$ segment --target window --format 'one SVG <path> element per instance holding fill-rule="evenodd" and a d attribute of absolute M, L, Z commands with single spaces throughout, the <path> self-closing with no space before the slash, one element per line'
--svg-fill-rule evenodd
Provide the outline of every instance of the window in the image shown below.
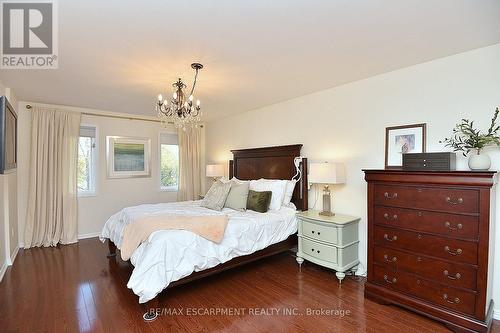
<path fill-rule="evenodd" d="M 160 189 L 166 191 L 178 191 L 179 173 L 179 155 L 178 138 L 176 134 L 166 133 L 160 133 Z"/>
<path fill-rule="evenodd" d="M 88 125 L 80 125 L 80 135 L 78 145 L 78 154 L 77 187 L 79 196 L 86 196 L 95 195 L 96 191 L 96 166 L 97 162 L 96 145 L 96 127 Z"/>

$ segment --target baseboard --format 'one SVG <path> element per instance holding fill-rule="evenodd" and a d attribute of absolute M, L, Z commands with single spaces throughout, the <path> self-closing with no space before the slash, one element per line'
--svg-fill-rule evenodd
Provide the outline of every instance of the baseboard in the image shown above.
<path fill-rule="evenodd" d="M 11 255 L 10 260 L 10 265 L 12 265 L 14 263 L 15 259 L 16 258 L 20 248 L 18 247 L 16 247 Z"/>
<path fill-rule="evenodd" d="M 98 237 L 101 235 L 101 232 L 96 232 L 92 233 L 82 234 L 78 235 L 78 239 L 84 239 Z"/>
<path fill-rule="evenodd" d="M 4 263 L 2 267 L 0 269 L 0 282 L 1 282 L 4 276 L 4 275 L 6 272 L 8 266 L 7 263 Z"/>
<path fill-rule="evenodd" d="M 98 237 L 101 235 L 101 232 L 95 232 L 93 233 L 81 234 L 76 237 L 79 239 L 84 239 Z M 20 248 L 24 248 L 24 243 L 20 242 L 18 246 L 19 248 L 17 250 Z M 17 255 L 17 252 L 16 253 Z"/>
<path fill-rule="evenodd" d="M 494 309 L 493 312 L 493 318 L 496 320 L 500 320 L 500 308 L 496 308 L 498 309 Z"/>

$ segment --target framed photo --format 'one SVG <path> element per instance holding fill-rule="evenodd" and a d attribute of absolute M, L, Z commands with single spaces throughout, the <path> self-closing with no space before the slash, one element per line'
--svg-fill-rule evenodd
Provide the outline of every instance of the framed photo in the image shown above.
<path fill-rule="evenodd" d="M 150 177 L 151 174 L 150 169 L 151 143 L 149 138 L 140 138 L 111 136 L 106 136 L 107 146 L 107 174 L 108 178 L 122 178 L 145 177 Z"/>
<path fill-rule="evenodd" d="M 422 124 L 417 124 L 401 126 L 387 127 L 386 130 L 385 155 L 385 169 L 398 169 L 402 168 L 402 153 L 423 153 L 426 149 L 426 123 Z"/>

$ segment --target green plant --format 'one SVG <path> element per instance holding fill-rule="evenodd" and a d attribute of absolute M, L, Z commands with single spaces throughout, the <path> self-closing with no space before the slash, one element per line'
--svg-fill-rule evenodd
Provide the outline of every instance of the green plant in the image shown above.
<path fill-rule="evenodd" d="M 500 126 L 496 124 L 497 118 L 500 111 L 498 107 L 497 107 L 491 120 L 491 124 L 487 133 L 483 133 L 479 130 L 474 128 L 474 121 L 469 121 L 468 119 L 464 119 L 454 127 L 453 132 L 453 136 L 445 139 L 439 143 L 445 143 L 445 146 L 453 148 L 454 151 L 461 151 L 465 157 L 471 150 L 475 149 L 479 155 L 482 149 L 488 146 L 500 146 L 500 138 L 499 134 Z"/>

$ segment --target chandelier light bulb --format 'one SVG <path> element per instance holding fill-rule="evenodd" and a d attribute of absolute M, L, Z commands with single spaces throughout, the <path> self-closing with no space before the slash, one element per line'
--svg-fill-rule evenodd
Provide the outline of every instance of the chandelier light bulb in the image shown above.
<path fill-rule="evenodd" d="M 158 100 L 161 102 L 163 98 L 161 94 L 158 95 Z"/>
<path fill-rule="evenodd" d="M 190 95 L 189 97 L 189 101 L 191 101 L 192 103 L 193 99 L 193 95 Z"/>
<path fill-rule="evenodd" d="M 198 107 L 199 107 L 201 103 L 199 99 L 198 99 L 196 103 Z"/>
<path fill-rule="evenodd" d="M 173 94 L 173 98 L 176 99 L 177 99 L 177 94 L 175 91 Z"/>

